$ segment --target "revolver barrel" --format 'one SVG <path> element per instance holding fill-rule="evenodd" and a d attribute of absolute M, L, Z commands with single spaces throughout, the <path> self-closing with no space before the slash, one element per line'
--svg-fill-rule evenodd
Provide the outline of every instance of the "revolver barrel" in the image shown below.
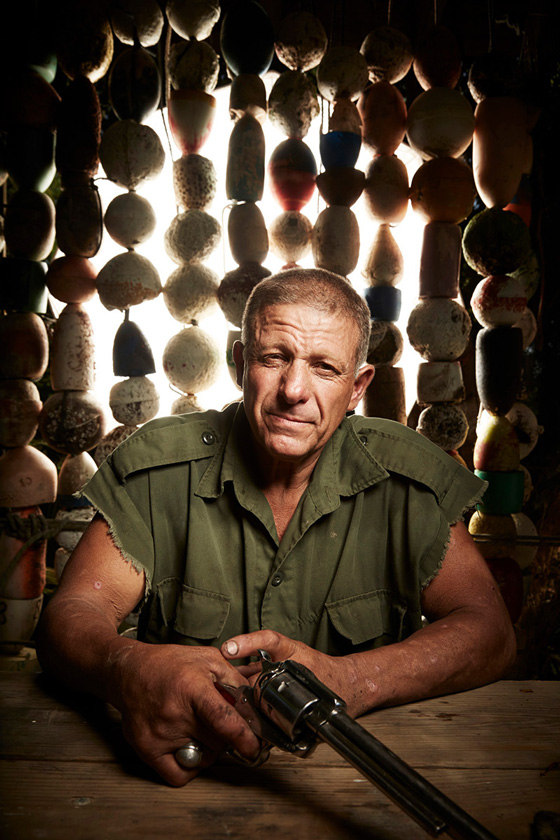
<path fill-rule="evenodd" d="M 348 715 L 344 701 L 332 692 L 306 667 L 292 660 L 274 664 L 263 651 L 263 672 L 257 683 L 258 707 L 293 743 L 309 742 L 310 734 L 329 745 L 381 790 L 433 837 L 446 833 L 456 840 L 497 840 L 493 835 Z M 309 751 L 300 753 L 304 757 Z"/>

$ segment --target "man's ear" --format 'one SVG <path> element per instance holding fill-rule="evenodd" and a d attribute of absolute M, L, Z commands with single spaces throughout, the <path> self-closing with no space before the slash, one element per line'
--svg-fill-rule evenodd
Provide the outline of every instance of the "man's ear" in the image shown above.
<path fill-rule="evenodd" d="M 355 409 L 362 398 L 367 387 L 373 379 L 375 372 L 374 366 L 370 364 L 366 364 L 361 367 L 358 372 L 354 381 L 353 393 L 348 406 L 348 410 L 352 410 Z"/>
<path fill-rule="evenodd" d="M 238 340 L 236 340 L 233 345 L 232 350 L 233 359 L 236 367 L 236 380 L 239 387 L 241 388 L 243 383 L 244 359 L 244 346 L 242 342 Z"/>

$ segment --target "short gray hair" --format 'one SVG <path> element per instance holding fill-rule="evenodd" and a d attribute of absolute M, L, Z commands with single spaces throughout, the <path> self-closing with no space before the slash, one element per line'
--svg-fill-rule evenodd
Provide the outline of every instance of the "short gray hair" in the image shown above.
<path fill-rule="evenodd" d="M 348 280 L 340 275 L 318 268 L 307 269 L 296 267 L 279 272 L 260 281 L 253 289 L 245 307 L 242 322 L 242 340 L 245 346 L 245 353 L 249 352 L 256 332 L 256 319 L 266 308 L 277 305 L 304 305 L 329 313 L 342 315 L 355 323 L 358 329 L 359 338 L 356 350 L 356 370 L 367 360 L 371 326 L 371 317 L 367 305 Z"/>

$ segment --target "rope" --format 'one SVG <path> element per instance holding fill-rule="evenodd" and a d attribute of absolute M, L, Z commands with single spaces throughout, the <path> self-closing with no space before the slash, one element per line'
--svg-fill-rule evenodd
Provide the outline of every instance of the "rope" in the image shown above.
<path fill-rule="evenodd" d="M 39 514 L 31 514 L 27 517 L 22 517 L 17 514 L 9 512 L 0 518 L 0 532 L 19 540 L 23 541 L 23 544 L 0 574 L 0 594 L 15 570 L 21 558 L 33 543 L 54 537 L 63 530 L 74 531 L 83 531 L 88 523 L 74 521 L 69 518 L 49 519 Z"/>

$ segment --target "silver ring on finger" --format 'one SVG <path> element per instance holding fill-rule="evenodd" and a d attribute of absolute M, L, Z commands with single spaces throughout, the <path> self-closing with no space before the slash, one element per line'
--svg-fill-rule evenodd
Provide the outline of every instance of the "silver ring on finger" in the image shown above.
<path fill-rule="evenodd" d="M 175 757 L 178 763 L 185 769 L 193 769 L 197 767 L 201 764 L 203 756 L 203 749 L 196 741 L 191 740 L 178 749 L 175 753 Z"/>

